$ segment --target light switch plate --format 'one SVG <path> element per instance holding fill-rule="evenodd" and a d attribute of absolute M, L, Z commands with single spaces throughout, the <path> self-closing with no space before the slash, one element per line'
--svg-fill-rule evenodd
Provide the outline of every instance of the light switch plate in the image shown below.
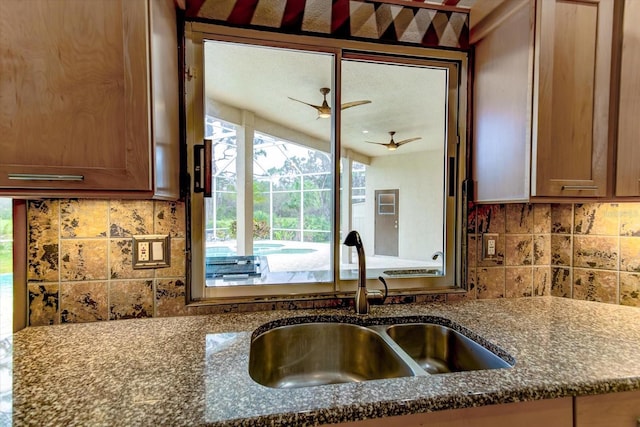
<path fill-rule="evenodd" d="M 497 251 L 498 233 L 484 233 L 482 236 L 482 260 L 493 260 L 497 259 Z"/>
<path fill-rule="evenodd" d="M 170 267 L 170 240 L 168 235 L 134 235 L 132 238 L 132 244 L 133 252 L 132 261 L 134 269 Z"/>

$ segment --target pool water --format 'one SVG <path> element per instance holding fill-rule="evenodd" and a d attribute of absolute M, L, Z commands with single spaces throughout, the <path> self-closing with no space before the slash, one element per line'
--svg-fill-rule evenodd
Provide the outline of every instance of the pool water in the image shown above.
<path fill-rule="evenodd" d="M 254 245 L 253 255 L 261 256 L 279 254 L 305 254 L 315 252 L 315 249 L 307 248 L 295 248 L 287 247 L 283 244 L 273 243 L 259 243 Z M 206 257 L 225 257 L 238 255 L 237 254 L 236 250 L 227 246 L 206 247 Z"/>

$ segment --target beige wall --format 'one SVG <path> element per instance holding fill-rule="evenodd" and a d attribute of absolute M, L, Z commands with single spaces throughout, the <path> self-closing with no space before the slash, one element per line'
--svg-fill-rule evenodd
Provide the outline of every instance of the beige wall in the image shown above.
<path fill-rule="evenodd" d="M 374 215 L 375 209 L 374 190 L 399 189 L 399 257 L 404 259 L 429 260 L 434 252 L 443 250 L 443 204 L 442 193 L 444 174 L 443 157 L 441 152 L 419 152 L 389 156 L 383 156 L 374 158 L 367 170 L 366 189 L 367 198 L 364 209 L 367 214 L 364 228 L 361 233 L 364 236 L 375 236 Z M 365 253 L 373 254 L 374 239 L 365 239 Z"/>

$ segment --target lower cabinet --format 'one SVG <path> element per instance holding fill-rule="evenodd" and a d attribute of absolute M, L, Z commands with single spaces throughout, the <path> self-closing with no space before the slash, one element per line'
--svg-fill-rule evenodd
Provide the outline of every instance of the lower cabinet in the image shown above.
<path fill-rule="evenodd" d="M 575 398 L 575 427 L 640 427 L 640 391 L 625 392 L 588 396 L 583 396 Z"/>
<path fill-rule="evenodd" d="M 366 427 L 383 427 L 392 426 L 415 427 L 421 426 L 438 427 L 536 427 L 540 426 L 549 427 L 573 427 L 573 398 L 567 397 L 556 399 L 532 401 L 459 409 L 416 414 L 350 422 L 339 424 L 341 426 Z"/>

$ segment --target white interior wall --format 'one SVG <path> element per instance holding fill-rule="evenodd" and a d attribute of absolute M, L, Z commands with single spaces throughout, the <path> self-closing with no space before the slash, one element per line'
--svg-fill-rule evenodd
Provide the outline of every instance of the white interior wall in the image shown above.
<path fill-rule="evenodd" d="M 375 211 L 374 196 L 375 190 L 392 189 L 399 189 L 399 257 L 407 259 L 430 260 L 434 252 L 443 250 L 444 210 L 443 192 L 444 184 L 444 156 L 439 151 L 428 151 L 419 153 L 401 154 L 373 158 L 367 170 L 366 181 L 366 202 L 354 214 L 362 217 L 354 220 L 354 225 L 359 224 L 366 254 L 374 255 Z"/>

